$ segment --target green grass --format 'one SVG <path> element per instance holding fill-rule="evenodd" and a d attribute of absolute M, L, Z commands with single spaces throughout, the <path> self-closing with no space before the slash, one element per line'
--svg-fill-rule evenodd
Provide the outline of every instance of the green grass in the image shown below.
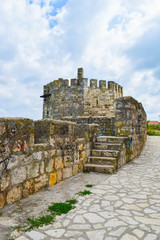
<path fill-rule="evenodd" d="M 0 216 L 4 215 L 2 214 L 4 213 L 0 212 Z"/>
<path fill-rule="evenodd" d="M 68 200 L 67 202 L 61 203 L 63 202 L 58 203 L 54 203 L 54 204 L 48 207 L 48 210 L 52 213 L 54 213 L 58 215 L 65 214 L 67 213 L 74 208 L 76 207 L 73 206 L 73 202 L 76 202 L 73 200 Z"/>
<path fill-rule="evenodd" d="M 88 184 L 84 186 L 88 188 L 94 187 L 93 186 L 92 184 Z"/>
<path fill-rule="evenodd" d="M 73 205 L 77 203 L 78 201 L 75 199 L 70 199 L 72 200 L 67 200 L 66 203 L 69 203 Z"/>
<path fill-rule="evenodd" d="M 8 239 L 5 240 L 15 240 L 12 238 Z"/>
<path fill-rule="evenodd" d="M 160 124 L 158 125 L 151 125 L 147 124 L 147 134 L 151 136 L 160 136 Z"/>
<path fill-rule="evenodd" d="M 48 225 L 55 221 L 56 215 L 59 215 L 68 213 L 70 210 L 75 208 L 74 204 L 78 203 L 76 199 L 72 199 L 70 200 L 65 201 L 67 202 L 54 203 L 50 206 L 48 206 L 48 212 L 49 210 L 50 214 L 40 217 L 36 218 L 28 218 L 27 220 L 27 224 L 23 226 L 17 226 L 14 228 L 18 231 L 22 230 L 20 231 L 26 232 L 31 230 L 35 228 L 38 228 L 44 225 Z"/>
<path fill-rule="evenodd" d="M 47 225 L 52 224 L 50 223 L 54 222 L 55 218 L 55 215 L 50 214 L 50 215 L 43 216 L 38 218 L 31 218 L 33 219 L 29 218 L 27 219 L 28 225 L 25 229 L 25 232 L 28 231 L 32 230 L 34 228 L 38 228 L 44 225 L 46 226 Z"/>
<path fill-rule="evenodd" d="M 93 193 L 87 190 L 83 190 L 85 191 L 81 191 L 77 193 L 79 196 L 83 196 L 92 194 Z"/>

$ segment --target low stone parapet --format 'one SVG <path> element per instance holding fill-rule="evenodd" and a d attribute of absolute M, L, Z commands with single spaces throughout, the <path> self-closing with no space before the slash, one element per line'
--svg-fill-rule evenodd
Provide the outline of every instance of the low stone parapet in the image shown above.
<path fill-rule="evenodd" d="M 92 143 L 98 135 L 98 126 L 94 124 L 88 125 L 87 130 L 83 136 L 76 123 L 50 120 L 46 120 L 34 121 L 30 119 L 20 118 L 1 118 L 0 121 L 0 197 L 0 208 L 3 208 L 5 204 L 12 204 L 18 200 L 36 192 L 45 187 L 50 187 L 57 183 L 82 171 L 83 167 L 90 153 L 90 147 Z M 79 138 L 80 134 L 82 138 Z"/>

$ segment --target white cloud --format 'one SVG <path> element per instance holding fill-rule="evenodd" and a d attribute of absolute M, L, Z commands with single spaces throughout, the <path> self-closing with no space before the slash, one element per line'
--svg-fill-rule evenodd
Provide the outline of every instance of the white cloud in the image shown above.
<path fill-rule="evenodd" d="M 1 41 L 0 50 L 0 110 L 0 116 L 4 116 L 4 112 L 11 116 L 23 116 L 37 119 L 41 118 L 42 112 L 42 101 L 39 97 L 42 92 L 43 85 L 59 77 L 71 78 L 76 76 L 76 68 L 80 67 L 84 67 L 86 77 L 110 80 L 114 80 L 123 85 L 126 95 L 131 95 L 142 102 L 150 118 L 158 119 L 160 106 L 158 105 L 160 101 L 159 92 L 159 80 L 158 76 L 160 71 L 158 68 L 159 62 L 159 52 L 156 56 L 156 50 L 153 46 L 159 46 L 158 32 L 160 20 L 159 16 L 160 6 L 157 0 L 125 0 L 121 1 L 117 0 L 87 0 L 83 1 L 73 0 L 61 0 L 60 2 L 56 0 L 35 0 L 31 1 L 27 0 L 18 0 L 14 1 L 6 0 L 1 4 L 0 13 L 0 37 Z M 148 51 L 152 44 L 153 50 Z M 154 37 L 152 37 L 154 31 Z"/>

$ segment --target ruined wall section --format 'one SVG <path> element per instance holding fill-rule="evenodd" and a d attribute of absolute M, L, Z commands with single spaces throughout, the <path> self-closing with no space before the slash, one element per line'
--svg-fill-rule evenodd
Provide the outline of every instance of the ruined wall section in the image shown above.
<path fill-rule="evenodd" d="M 140 154 L 144 146 L 145 142 L 147 138 L 147 117 L 144 109 L 141 103 L 138 102 L 138 101 L 131 97 L 125 97 L 117 99 L 116 104 L 115 126 L 116 137 L 117 136 L 124 136 L 129 137 L 130 141 L 129 144 L 128 149 L 130 152 L 130 159 L 134 158 Z"/>
<path fill-rule="evenodd" d="M 0 121 L 0 208 L 3 208 L 5 204 L 12 204 L 18 200 L 36 192 L 45 187 L 50 187 L 57 183 L 82 171 L 84 165 L 90 153 L 90 149 L 93 142 L 98 134 L 98 125 L 86 125 L 83 132 L 76 123 L 51 120 L 44 120 L 34 121 L 30 119 L 16 118 L 1 118 Z"/>

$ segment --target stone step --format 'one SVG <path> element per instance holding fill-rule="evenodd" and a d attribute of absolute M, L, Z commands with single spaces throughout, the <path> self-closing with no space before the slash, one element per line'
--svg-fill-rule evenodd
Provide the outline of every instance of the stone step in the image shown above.
<path fill-rule="evenodd" d="M 111 174 L 115 172 L 116 171 L 116 167 L 115 167 L 111 165 L 102 165 L 98 164 L 86 163 L 84 166 L 84 170 L 92 171 L 93 172 L 106 173 Z"/>
<path fill-rule="evenodd" d="M 119 151 L 115 150 L 103 150 L 97 149 L 93 149 L 91 150 L 91 154 L 92 156 L 101 157 L 118 157 L 119 153 Z"/>
<path fill-rule="evenodd" d="M 107 157 L 98 157 L 90 156 L 88 159 L 88 163 L 101 164 L 109 165 L 113 165 L 116 166 L 117 164 L 117 158 Z"/>
<path fill-rule="evenodd" d="M 101 137 L 97 137 L 97 142 L 108 143 L 122 143 L 122 142 L 125 138 L 126 137 L 122 137 L 108 136 L 99 136 Z"/>
<path fill-rule="evenodd" d="M 119 143 L 105 143 L 95 142 L 94 144 L 94 148 L 96 149 L 100 149 L 104 150 L 102 149 L 107 150 L 117 150 L 117 151 L 121 149 L 121 144 Z"/>

